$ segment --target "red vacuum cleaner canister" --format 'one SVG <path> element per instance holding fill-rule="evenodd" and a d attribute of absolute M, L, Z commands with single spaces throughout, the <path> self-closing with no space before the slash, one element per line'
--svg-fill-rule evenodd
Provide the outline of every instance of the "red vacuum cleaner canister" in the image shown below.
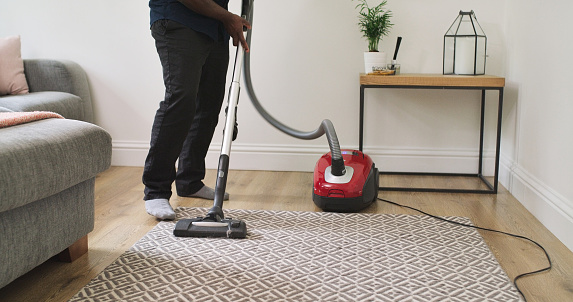
<path fill-rule="evenodd" d="M 346 173 L 341 176 L 335 176 L 330 172 L 331 164 L 331 154 L 327 153 L 320 158 L 315 167 L 314 174 L 313 201 L 320 208 L 326 211 L 345 212 L 357 212 L 367 207 L 377 199 L 379 182 L 378 181 L 379 173 L 373 162 L 369 156 L 357 150 L 341 150 L 342 155 L 346 169 Z"/>

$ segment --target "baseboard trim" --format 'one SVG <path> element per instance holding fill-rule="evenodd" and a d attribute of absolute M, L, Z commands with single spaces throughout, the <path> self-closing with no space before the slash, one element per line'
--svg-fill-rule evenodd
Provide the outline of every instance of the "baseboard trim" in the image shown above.
<path fill-rule="evenodd" d="M 147 155 L 149 148 L 149 142 L 137 141 L 117 141 L 113 140 L 112 143 L 112 153 L 111 166 L 133 166 L 140 167 L 144 166 L 145 159 Z"/>
<path fill-rule="evenodd" d="M 471 149 L 436 149 L 368 147 L 365 151 L 382 171 L 419 172 L 464 173 L 477 173 L 478 161 L 478 151 Z M 328 145 L 273 145 L 234 143 L 231 152 L 230 169 L 284 171 L 313 171 L 316 161 L 325 153 L 329 151 Z M 128 141 L 113 141 L 112 166 L 143 166 L 149 147 L 148 142 Z M 206 160 L 207 169 L 217 169 L 220 146 L 216 144 L 211 144 Z M 490 151 L 484 151 L 484 175 L 489 176 L 493 175 L 494 165 L 494 153 Z M 344 149 L 357 149 L 353 146 L 340 146 Z"/>
<path fill-rule="evenodd" d="M 532 175 L 522 167 L 506 158 L 502 156 L 500 168 L 500 183 L 509 190 L 512 195 L 549 230 L 570 250 L 573 251 L 573 235 L 569 230 L 573 229 L 573 207 L 570 206 L 573 202 L 567 199 L 539 180 Z"/>

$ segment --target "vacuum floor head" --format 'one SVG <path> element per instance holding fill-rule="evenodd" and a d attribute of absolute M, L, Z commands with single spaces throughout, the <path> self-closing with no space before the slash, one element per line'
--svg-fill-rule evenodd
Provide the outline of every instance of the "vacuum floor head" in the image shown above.
<path fill-rule="evenodd" d="M 196 218 L 179 220 L 176 224 L 175 228 L 173 232 L 176 237 L 215 237 L 238 238 L 245 238 L 247 234 L 247 230 L 246 223 L 240 220 L 230 219 L 223 219 L 220 221 L 213 221 L 205 220 L 205 218 L 199 217 Z"/>

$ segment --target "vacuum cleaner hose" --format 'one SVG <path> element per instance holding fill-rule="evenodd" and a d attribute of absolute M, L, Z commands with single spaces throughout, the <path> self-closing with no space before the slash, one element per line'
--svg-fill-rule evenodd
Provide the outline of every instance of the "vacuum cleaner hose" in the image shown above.
<path fill-rule="evenodd" d="M 245 53 L 243 70 L 244 74 L 245 87 L 250 98 L 254 106 L 264 119 L 276 128 L 286 134 L 299 139 L 309 140 L 318 138 L 326 134 L 331 153 L 332 163 L 331 173 L 336 176 L 344 175 L 346 172 L 339 143 L 333 123 L 327 119 L 323 120 L 318 128 L 313 131 L 307 132 L 299 131 L 287 126 L 274 118 L 263 108 L 254 92 L 251 76 L 250 59 L 250 53 Z M 252 25 L 253 22 L 253 0 L 243 0 L 243 14 Z M 250 47 L 251 44 L 252 28 L 247 31 L 247 42 Z M 247 9 L 245 3 L 250 3 Z"/>

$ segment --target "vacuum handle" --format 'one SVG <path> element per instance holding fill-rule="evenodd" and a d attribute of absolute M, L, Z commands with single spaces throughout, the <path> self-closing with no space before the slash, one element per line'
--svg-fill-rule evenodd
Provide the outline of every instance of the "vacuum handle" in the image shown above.
<path fill-rule="evenodd" d="M 250 22 L 251 22 L 251 17 L 253 4 L 253 0 L 243 0 L 242 2 L 242 6 L 241 15 L 242 17 Z M 248 30 L 244 25 L 243 27 L 243 31 L 245 32 Z"/>
<path fill-rule="evenodd" d="M 247 19 L 248 21 L 250 17 L 253 0 L 243 0 L 242 2 L 242 6 L 241 15 L 243 16 L 247 16 L 246 20 Z"/>

